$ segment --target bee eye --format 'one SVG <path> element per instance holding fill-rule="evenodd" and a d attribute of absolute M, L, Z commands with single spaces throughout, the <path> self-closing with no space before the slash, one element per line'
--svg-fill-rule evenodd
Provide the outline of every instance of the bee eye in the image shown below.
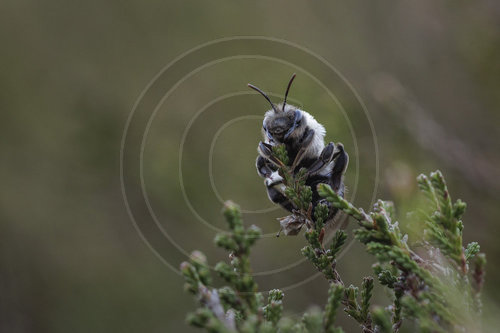
<path fill-rule="evenodd" d="M 302 112 L 301 112 L 298 110 L 296 110 L 295 113 L 295 123 L 296 125 L 300 125 L 303 117 Z"/>

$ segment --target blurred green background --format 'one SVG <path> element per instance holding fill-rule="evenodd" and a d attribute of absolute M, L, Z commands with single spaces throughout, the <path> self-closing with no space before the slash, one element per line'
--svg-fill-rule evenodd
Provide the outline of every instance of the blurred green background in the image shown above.
<path fill-rule="evenodd" d="M 256 244 L 252 263 L 261 289 L 284 288 L 286 313 L 299 316 L 308 306 L 325 303 L 327 286 L 307 262 L 300 262 L 303 236 L 272 238 L 279 227 L 275 219 L 285 212 L 272 207 L 254 167 L 262 116 L 268 105 L 264 99 L 247 91 L 248 81 L 273 94 L 272 99 L 278 102 L 292 72 L 299 73 L 290 94 L 291 102 L 312 113 L 328 129 L 327 140 L 343 142 L 352 157 L 346 179 L 349 199 L 368 210 L 374 193 L 380 198 L 394 200 L 402 213 L 416 202 L 415 176 L 440 168 L 448 181 L 452 196 L 469 203 L 465 219 L 465 242 L 478 241 L 488 258 L 485 298 L 488 312 L 494 312 L 500 297 L 499 241 L 500 145 L 500 4 L 495 1 L 344 2 L 340 3 L 290 1 L 267 2 L 117 1 L 3 1 L 0 5 L 1 70 L 0 81 L 0 145 L 2 150 L 0 212 L 0 332 L 167 332 L 192 331 L 184 322 L 185 314 L 194 308 L 193 299 L 182 291 L 183 281 L 174 270 L 190 251 L 198 248 L 207 254 L 212 265 L 226 256 L 211 243 L 217 229 L 226 228 L 220 213 L 223 200 L 231 199 L 242 206 L 246 223 L 257 225 L 269 235 Z M 143 90 L 163 68 L 181 54 L 208 41 L 231 36 L 264 36 L 288 40 L 324 58 L 345 76 L 364 103 L 376 133 L 376 143 L 367 116 L 349 88 L 330 70 L 321 69 L 314 57 L 279 42 L 255 43 L 249 40 L 225 46 L 232 56 L 251 54 L 263 57 L 229 59 L 192 72 L 206 60 L 196 53 L 158 83 L 141 112 L 149 115 L 158 106 L 145 135 L 142 160 L 143 186 L 160 227 L 140 224 L 149 217 L 137 214 L 135 227 L 124 205 L 120 182 L 120 149 L 123 132 L 130 113 Z M 345 282 L 359 284 L 363 275 L 370 273 L 371 257 L 355 242 L 338 265 Z M 174 85 L 167 80 L 188 75 L 160 105 L 158 100 Z M 225 47 L 221 43 L 204 52 L 208 59 Z M 339 317 L 348 331 L 357 327 L 344 316 Z M 319 82 L 336 94 L 337 104 Z M 141 137 L 145 128 L 137 126 L 135 135 Z M 381 292 L 376 296 L 382 305 L 386 298 Z M 134 200 L 143 195 L 140 191 L 129 196 Z M 287 63 L 265 58 L 271 54 Z"/>

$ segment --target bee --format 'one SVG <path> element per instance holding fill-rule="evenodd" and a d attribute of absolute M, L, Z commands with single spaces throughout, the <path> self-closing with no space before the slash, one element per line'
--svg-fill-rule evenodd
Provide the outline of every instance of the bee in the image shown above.
<path fill-rule="evenodd" d="M 312 115 L 307 112 L 287 103 L 287 97 L 291 86 L 297 74 L 293 74 L 287 86 L 283 102 L 276 106 L 263 91 L 252 84 L 247 85 L 261 94 L 271 104 L 271 109 L 266 112 L 264 116 L 262 131 L 264 141 L 259 143 L 256 164 L 257 173 L 263 178 L 269 199 L 274 203 L 278 204 L 291 213 L 295 213 L 297 208 L 284 194 L 283 178 L 278 173 L 279 163 L 271 152 L 274 145 L 284 145 L 289 157 L 289 166 L 295 175 L 302 168 L 306 168 L 306 185 L 312 187 L 312 203 L 313 209 L 320 203 L 327 204 L 329 208 L 329 217 L 325 224 L 327 227 L 336 217 L 338 210 L 320 197 L 317 191 L 317 185 L 321 183 L 330 185 L 340 196 L 344 197 L 345 187 L 343 180 L 348 164 L 349 158 L 341 142 L 335 145 L 332 141 L 326 145 L 324 139 L 326 132 L 325 128 Z M 284 229 L 286 234 L 297 234 L 303 224 L 299 224 L 298 228 Z M 288 219 L 288 223 L 295 222 L 292 215 Z"/>

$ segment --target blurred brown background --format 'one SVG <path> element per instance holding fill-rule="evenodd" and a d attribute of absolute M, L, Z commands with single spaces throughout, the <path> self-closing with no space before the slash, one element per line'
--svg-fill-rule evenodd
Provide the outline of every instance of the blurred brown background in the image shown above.
<path fill-rule="evenodd" d="M 448 181 L 453 198 L 461 198 L 469 204 L 465 219 L 465 242 L 478 241 L 489 259 L 486 283 L 486 312 L 495 312 L 495 305 L 500 299 L 498 256 L 500 252 L 498 195 L 500 191 L 499 153 L 500 95 L 500 3 L 489 1 L 348 2 L 342 4 L 294 1 L 265 2 L 117 1 L 3 1 L 0 5 L 1 70 L 0 83 L 1 182 L 0 211 L 0 332 L 162 332 L 191 331 L 184 322 L 185 314 L 194 308 L 194 301 L 182 291 L 183 281 L 165 262 L 176 268 L 189 252 L 198 248 L 207 254 L 212 265 L 226 256 L 211 243 L 217 229 L 226 228 L 220 214 L 221 200 L 232 199 L 243 206 L 245 222 L 256 224 L 268 235 L 256 245 L 252 263 L 262 290 L 285 287 L 285 308 L 290 315 L 299 315 L 312 304 L 324 305 L 327 285 L 307 263 L 300 262 L 303 237 L 277 239 L 271 236 L 277 229 L 276 218 L 285 212 L 273 209 L 253 165 L 264 111 L 268 106 L 262 97 L 246 93 L 248 81 L 274 94 L 272 98 L 278 102 L 292 72 L 299 74 L 290 94 L 291 101 L 313 114 L 328 130 L 327 140 L 342 141 L 352 156 L 346 179 L 350 198 L 367 210 L 377 181 L 377 197 L 394 200 L 402 213 L 416 201 L 415 176 L 440 168 Z M 123 131 L 132 108 L 142 92 L 160 70 L 183 52 L 209 41 L 228 36 L 264 36 L 288 40 L 324 58 L 345 76 L 366 106 L 377 135 L 376 145 L 366 116 L 351 92 L 331 71 L 321 69 L 314 57 L 275 42 L 229 44 L 227 53 L 236 56 L 248 53 L 264 57 L 230 59 L 192 72 L 205 61 L 196 55 L 155 86 L 156 92 L 142 109 L 150 113 L 158 105 L 144 142 L 143 179 L 149 202 L 166 237 L 153 225 L 140 225 L 148 217 L 138 214 L 135 227 L 126 211 L 120 185 L 120 150 Z M 370 273 L 371 257 L 355 242 L 338 265 L 345 281 L 359 284 L 363 275 Z M 188 76 L 160 106 L 157 102 L 173 85 L 167 79 Z M 336 95 L 345 113 L 318 83 L 322 82 Z M 344 316 L 340 317 L 347 330 L 356 326 Z M 293 64 L 266 59 L 269 53 Z M 224 46 L 215 46 L 204 54 L 217 54 Z M 208 103 L 227 94 L 237 94 L 219 101 Z M 386 296 L 380 292 L 377 298 L 383 304 Z"/>

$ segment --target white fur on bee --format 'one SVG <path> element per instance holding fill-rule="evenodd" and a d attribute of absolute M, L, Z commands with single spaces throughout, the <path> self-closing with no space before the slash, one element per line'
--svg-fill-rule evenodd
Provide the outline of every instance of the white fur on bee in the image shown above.
<path fill-rule="evenodd" d="M 283 178 L 279 175 L 278 171 L 274 171 L 269 177 L 265 179 L 265 184 L 267 187 L 271 187 L 281 183 L 283 182 Z"/>

